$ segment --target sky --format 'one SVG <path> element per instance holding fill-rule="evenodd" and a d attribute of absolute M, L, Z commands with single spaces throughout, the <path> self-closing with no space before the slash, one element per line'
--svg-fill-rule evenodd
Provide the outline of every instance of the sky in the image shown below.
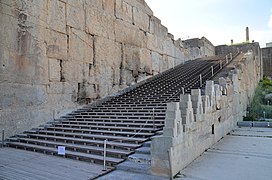
<path fill-rule="evenodd" d="M 235 43 L 245 42 L 246 37 L 245 32 L 246 27 L 249 27 L 249 35 L 250 41 L 254 40 L 255 42 L 259 42 L 261 47 L 265 47 L 267 42 L 272 42 L 272 0 L 145 0 L 146 2 L 152 10 L 155 16 L 161 20 L 163 25 L 168 28 L 168 32 L 174 35 L 175 39 L 182 38 L 180 39 L 200 38 L 204 36 L 208 39 L 215 45 L 221 45 L 225 44 L 229 45 L 232 38 Z"/>

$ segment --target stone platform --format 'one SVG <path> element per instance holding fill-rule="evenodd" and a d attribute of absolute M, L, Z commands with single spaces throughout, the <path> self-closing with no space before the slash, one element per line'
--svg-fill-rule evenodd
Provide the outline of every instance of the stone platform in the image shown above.
<path fill-rule="evenodd" d="M 233 131 L 214 146 L 197 159 L 182 171 L 181 171 L 178 179 L 187 180 L 201 180 L 199 179 L 211 180 L 215 179 L 222 180 L 244 180 L 242 179 L 253 180 L 259 179 L 266 180 L 271 180 L 272 149 L 272 139 L 270 138 L 272 134 L 272 128 L 252 128 L 244 127 L 242 128 L 238 128 Z M 270 133 L 270 137 L 266 136 Z"/>
<path fill-rule="evenodd" d="M 103 166 L 95 164 L 72 160 L 59 157 L 50 156 L 38 153 L 31 152 L 12 148 L 0 148 L 0 179 L 9 180 L 43 180 L 49 180 L 56 179 L 61 180 L 86 179 L 93 179 L 102 174 L 107 173 L 107 171 L 103 171 Z"/>

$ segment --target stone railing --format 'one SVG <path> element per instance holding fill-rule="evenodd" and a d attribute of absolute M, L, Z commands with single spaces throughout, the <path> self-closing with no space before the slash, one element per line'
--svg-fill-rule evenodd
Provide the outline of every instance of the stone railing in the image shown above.
<path fill-rule="evenodd" d="M 151 147 L 152 165 L 152 174 L 167 176 L 171 178 L 195 159 L 234 128 L 238 120 L 241 120 L 243 115 L 246 113 L 246 107 L 250 100 L 253 96 L 255 88 L 260 78 L 260 72 L 254 73 L 258 67 L 255 65 L 256 61 L 252 53 L 250 53 L 245 55 L 241 60 L 234 62 L 235 66 L 235 70 L 230 71 L 227 77 L 223 78 L 224 77 L 219 78 L 219 84 L 214 84 L 214 81 L 206 81 L 205 94 L 201 95 L 201 89 L 193 89 L 190 94 L 185 94 L 180 96 L 180 102 L 172 102 L 167 104 L 166 118 L 162 136 L 157 136 L 152 139 Z"/>

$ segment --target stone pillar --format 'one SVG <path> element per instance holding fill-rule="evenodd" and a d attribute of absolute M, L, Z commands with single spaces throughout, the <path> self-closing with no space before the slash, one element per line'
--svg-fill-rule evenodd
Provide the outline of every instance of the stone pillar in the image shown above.
<path fill-rule="evenodd" d="M 192 105 L 195 119 L 195 121 L 201 121 L 201 116 L 203 113 L 203 109 L 201 95 L 201 90 L 199 89 L 192 89 L 191 92 Z"/>
<path fill-rule="evenodd" d="M 170 169 L 169 152 L 171 148 L 180 144 L 183 142 L 183 129 L 181 116 L 179 104 L 178 102 L 172 102 L 167 104 L 167 109 L 166 113 L 165 126 L 163 130 L 163 135 L 161 136 L 156 136 L 152 138 L 151 145 L 151 170 L 153 174 L 165 176 L 169 176 L 170 174 Z"/>
<path fill-rule="evenodd" d="M 188 125 L 193 122 L 194 122 L 194 118 L 192 105 L 191 96 L 190 94 L 185 94 L 180 96 L 180 106 L 179 104 L 182 120 L 182 124 L 184 125 Z M 186 128 L 182 129 L 185 131 Z"/>
<path fill-rule="evenodd" d="M 214 81 L 206 81 L 205 92 L 205 94 L 209 96 L 211 108 L 214 109 L 215 109 L 215 101 L 214 103 L 215 99 L 215 94 L 214 85 Z"/>

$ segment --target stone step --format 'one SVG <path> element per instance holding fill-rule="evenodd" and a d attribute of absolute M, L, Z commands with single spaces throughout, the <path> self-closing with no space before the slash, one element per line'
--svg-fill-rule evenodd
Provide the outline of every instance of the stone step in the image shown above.
<path fill-rule="evenodd" d="M 101 112 L 84 112 L 76 115 L 73 117 L 84 116 L 92 117 L 99 116 L 103 117 L 106 116 L 135 116 L 139 117 L 144 116 L 148 117 L 151 116 L 153 117 L 154 114 L 154 117 L 161 116 L 165 117 L 165 112 L 159 113 L 161 112 L 151 112 L 153 111 L 147 112 L 103 112 L 99 111 Z"/>
<path fill-rule="evenodd" d="M 107 131 L 113 130 L 126 131 L 133 132 L 137 132 L 139 131 L 144 132 L 153 133 L 157 130 L 153 128 L 144 127 L 144 125 L 141 129 L 141 127 L 134 127 L 124 126 L 126 127 L 115 126 L 97 125 L 84 125 L 66 124 L 62 122 L 61 124 L 56 124 L 53 126 L 58 127 L 71 128 L 84 129 L 88 129 L 105 130 L 109 130 Z"/>
<path fill-rule="evenodd" d="M 149 147 L 150 149 L 151 145 L 151 141 L 147 141 L 143 143 L 143 147 Z"/>
<path fill-rule="evenodd" d="M 153 113 L 153 110 L 151 109 L 91 109 L 89 110 L 84 111 L 80 114 L 90 113 L 88 112 L 94 113 L 92 112 L 97 112 L 104 113 L 102 112 L 109 113 L 124 113 L 122 112 L 127 113 Z M 154 112 L 157 113 L 165 113 L 166 111 L 166 109 L 154 109 Z"/>
<path fill-rule="evenodd" d="M 151 119 L 101 119 L 85 118 L 69 118 L 68 121 L 71 120 L 69 121 L 88 122 L 104 122 L 121 123 L 132 123 L 136 124 L 139 123 L 154 124 L 152 123 L 159 124 L 164 124 L 164 119 L 154 119 L 154 120 L 150 118 Z M 59 123 L 62 121 L 57 121 L 59 120 L 51 122 L 49 123 L 53 124 L 51 123 Z"/>
<path fill-rule="evenodd" d="M 150 147 L 142 146 L 144 147 L 142 147 L 135 149 L 135 153 L 140 154 L 145 154 L 150 155 Z"/>
<path fill-rule="evenodd" d="M 49 127 L 45 129 L 47 130 L 42 130 L 43 132 L 48 131 L 46 132 L 53 131 L 70 132 L 76 133 L 93 134 L 107 135 L 111 135 L 115 136 L 120 135 L 125 135 L 127 137 L 148 137 L 154 135 L 154 133 L 140 132 L 142 131 L 134 132 L 122 131 L 104 130 L 89 129 L 75 128 L 56 127 Z"/>
<path fill-rule="evenodd" d="M 122 163 L 124 168 L 135 169 L 131 171 L 136 171 L 148 173 L 150 166 L 150 137 L 154 135 L 158 136 L 162 134 L 162 129 L 164 125 L 166 110 L 166 103 L 173 101 L 179 102 L 179 97 L 183 88 L 186 93 L 190 93 L 191 88 L 199 88 L 199 74 L 203 74 L 203 80 L 205 80 L 205 75 L 209 76 L 210 66 L 214 65 L 215 72 L 217 72 L 215 62 L 211 61 L 192 61 L 166 71 L 138 84 L 134 85 L 115 95 L 104 98 L 94 103 L 85 106 L 62 117 L 37 128 L 28 131 L 20 135 L 16 138 L 10 139 L 8 143 L 18 148 L 31 150 L 51 154 L 56 154 L 56 147 L 60 145 L 67 147 L 67 157 L 82 160 L 87 160 L 91 162 L 101 163 L 102 151 L 105 139 L 109 140 L 107 146 L 109 158 L 114 157 L 119 157 L 108 162 L 112 165 L 117 164 L 125 159 L 132 151 L 137 153 L 128 156 L 129 161 Z"/>
<path fill-rule="evenodd" d="M 69 119 L 73 118 L 77 118 L 92 119 L 131 119 L 135 120 L 142 119 L 152 119 L 150 118 L 159 119 L 163 119 L 165 118 L 165 114 L 159 115 L 154 114 L 156 115 L 154 116 L 150 114 L 151 115 L 149 115 L 133 116 L 135 115 L 105 115 L 107 114 L 103 115 L 84 115 L 80 114 L 82 115 L 75 115 L 74 117 L 70 117 Z"/>
<path fill-rule="evenodd" d="M 58 149 L 49 147 L 35 145 L 33 144 L 29 144 L 17 142 L 9 142 L 8 145 L 10 147 L 32 151 L 41 153 L 53 155 L 58 156 Z M 103 156 L 96 155 L 78 152 L 75 152 L 67 150 L 65 152 L 65 156 L 63 157 L 74 159 L 85 161 L 93 163 L 103 164 Z M 110 165 L 114 165 L 122 162 L 125 160 L 120 158 L 106 157 L 106 162 Z"/>
<path fill-rule="evenodd" d="M 127 160 L 127 161 L 121 163 L 116 166 L 117 171 L 118 170 L 121 170 L 131 172 L 141 173 L 146 174 L 150 174 L 150 170 L 151 166 L 150 164 L 141 163 L 137 163 L 130 161 Z"/>
<path fill-rule="evenodd" d="M 130 137 L 120 136 L 114 136 L 97 134 L 93 134 L 75 133 L 66 132 L 50 131 L 42 130 L 37 132 L 39 134 L 51 135 L 58 136 L 69 137 L 78 138 L 98 140 L 103 140 L 107 139 L 111 141 L 115 141 L 124 142 L 134 143 L 138 144 L 143 142 L 149 139 L 149 138 Z"/>
<path fill-rule="evenodd" d="M 69 125 L 74 126 L 72 125 L 85 126 L 97 126 L 101 127 L 106 126 L 112 127 L 125 128 L 129 128 L 127 127 L 134 128 L 144 128 L 153 129 L 153 125 L 155 125 L 156 128 L 154 129 L 161 129 L 163 126 L 163 124 L 159 124 L 157 123 L 153 124 L 153 122 L 145 123 L 132 123 L 112 122 L 98 121 L 100 122 L 92 121 L 84 121 L 74 120 L 76 121 L 70 120 L 64 120 L 66 121 L 56 122 L 51 122 L 51 124 L 56 125 Z M 49 124 L 47 125 L 43 126 L 45 127 L 49 127 L 51 125 Z"/>
<path fill-rule="evenodd" d="M 58 142 L 71 143 L 76 144 L 91 145 L 95 145 L 99 147 L 103 147 L 104 145 L 104 140 L 98 140 L 88 139 L 76 138 L 57 136 L 46 135 L 40 134 L 22 134 L 21 135 L 17 135 L 20 139 L 21 137 L 26 138 L 33 138 L 37 139 L 54 141 Z M 128 143 L 123 142 L 109 141 L 108 141 L 107 144 L 110 148 L 119 149 L 130 150 L 138 148 L 142 145 L 138 144 Z M 17 137 L 16 139 L 18 139 Z"/>
<path fill-rule="evenodd" d="M 151 155 L 149 154 L 144 154 L 137 153 L 133 154 L 129 156 L 128 155 L 128 160 L 131 161 L 142 164 L 150 164 L 151 166 Z"/>
<path fill-rule="evenodd" d="M 27 138 L 17 138 L 18 141 L 22 143 L 32 144 L 42 146 L 57 148 L 59 146 L 65 146 L 67 150 L 74 151 L 82 152 L 91 154 L 95 154 L 103 156 L 104 148 L 102 147 L 93 146 L 89 145 L 82 145 L 71 143 L 65 143 L 53 141 L 44 140 Z M 124 158 L 132 153 L 132 151 L 124 150 L 117 149 L 107 148 L 107 154 L 108 154 L 112 157 Z"/>

